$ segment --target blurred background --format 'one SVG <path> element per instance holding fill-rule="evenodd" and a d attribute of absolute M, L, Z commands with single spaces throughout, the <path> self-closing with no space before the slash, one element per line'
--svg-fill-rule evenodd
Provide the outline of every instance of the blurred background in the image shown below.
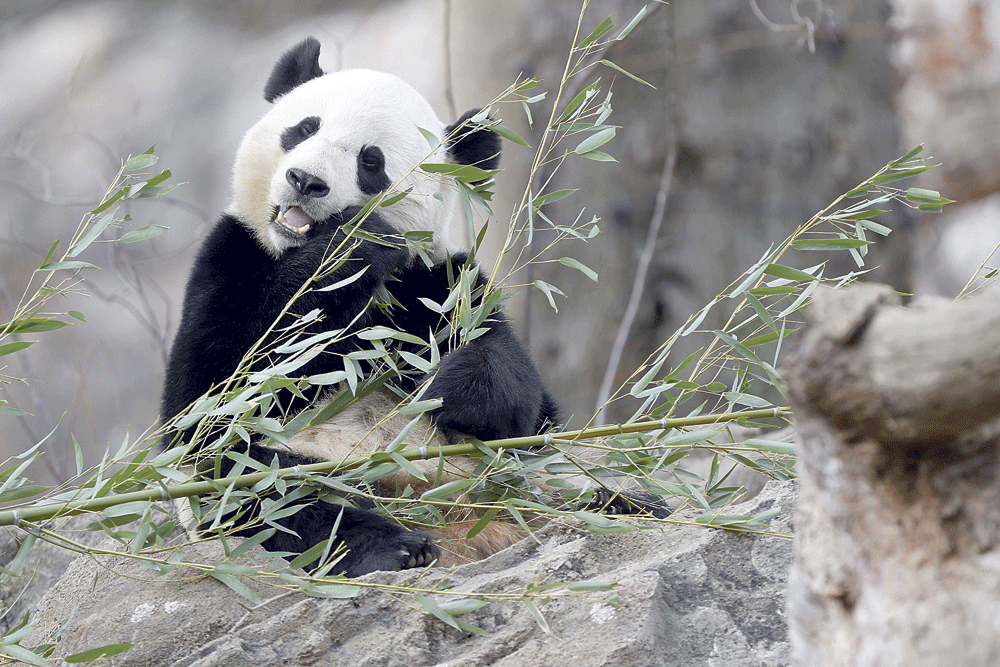
<path fill-rule="evenodd" d="M 563 222 L 598 215 L 602 233 L 588 243 L 564 244 L 554 256 L 573 256 L 601 274 L 597 283 L 558 263 L 540 264 L 515 277 L 509 309 L 553 393 L 578 427 L 593 414 L 614 338 L 621 326 L 660 192 L 666 204 L 636 315 L 615 376 L 620 383 L 664 340 L 773 245 L 837 197 L 919 142 L 941 165 L 918 183 L 958 202 L 936 216 L 897 207 L 878 220 L 894 230 L 868 254 L 869 278 L 915 294 L 956 296 L 1000 239 L 996 216 L 1000 207 L 1000 0 L 675 0 L 669 5 L 649 3 L 649 14 L 627 39 L 608 48 L 603 56 L 654 85 L 649 88 L 603 66 L 570 83 L 574 91 L 599 74 L 602 94 L 611 88 L 617 137 L 601 149 L 616 156 L 618 164 L 572 159 L 558 172 L 551 188 L 580 188 L 576 195 L 545 208 L 551 219 Z M 550 96 L 532 111 L 544 120 L 571 46 L 581 3 L 577 0 L 305 0 L 295 3 L 236 1 L 4 0 L 0 3 L 0 315 L 6 322 L 54 238 L 68 240 L 83 214 L 97 204 L 124 157 L 155 145 L 160 164 L 185 184 L 162 198 L 122 205 L 137 227 L 158 223 L 170 231 L 148 243 L 92 245 L 80 258 L 103 268 L 85 273 L 88 296 L 71 296 L 57 307 L 83 311 L 88 321 L 42 336 L 38 345 L 0 359 L 0 378 L 29 377 L 31 381 L 0 384 L 0 397 L 32 415 L 0 418 L 0 456 L 22 452 L 57 427 L 33 476 L 42 481 L 67 478 L 74 471 L 71 436 L 81 442 L 88 464 L 156 423 L 164 364 L 178 320 L 183 288 L 196 248 L 229 200 L 231 161 L 242 134 L 266 111 L 262 87 L 278 55 L 308 34 L 323 42 L 322 65 L 327 71 L 361 66 L 396 73 L 424 93 L 446 123 L 493 98 L 520 76 L 538 77 Z M 506 142 L 493 210 L 504 224 L 521 197 L 533 152 Z M 646 3 L 633 0 L 592 0 L 584 20 L 583 35 L 610 15 L 620 30 Z M 503 122 L 535 145 L 542 122 L 530 127 L 518 105 L 501 111 Z M 566 292 L 555 313 L 540 290 L 525 286 L 540 278 Z M 482 259 L 491 263 L 503 238 L 496 223 Z M 702 327 L 717 328 L 725 313 L 716 308 Z M 821 260 L 813 254 L 790 259 L 802 268 Z M 629 411 L 613 407 L 604 417 L 611 422 L 628 416 Z"/>

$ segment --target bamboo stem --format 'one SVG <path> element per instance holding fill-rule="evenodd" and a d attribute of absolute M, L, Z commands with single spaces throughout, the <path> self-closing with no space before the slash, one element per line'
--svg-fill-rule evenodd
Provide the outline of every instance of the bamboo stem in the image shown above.
<path fill-rule="evenodd" d="M 784 416 L 790 412 L 788 408 L 778 407 L 770 409 L 763 409 L 614 425 L 486 442 L 479 446 L 472 444 L 460 444 L 404 450 L 397 453 L 407 460 L 475 454 L 483 447 L 496 451 L 510 449 L 543 446 L 555 440 L 565 442 L 666 429 L 681 428 L 747 419 L 760 419 Z M 95 512 L 128 502 L 165 500 L 218 493 L 220 479 L 179 484 L 92 499 L 40 506 L 36 505 L 0 512 L 0 526 L 18 525 L 22 523 L 46 521 L 59 516 L 69 516 L 87 512 Z M 297 478 L 309 473 L 330 473 L 353 469 L 374 458 L 367 456 L 350 458 L 337 462 L 331 461 L 245 474 L 225 479 L 226 485 L 236 488 L 251 486 L 273 475 L 279 478 Z M 376 460 L 388 454 L 375 453 Z"/>

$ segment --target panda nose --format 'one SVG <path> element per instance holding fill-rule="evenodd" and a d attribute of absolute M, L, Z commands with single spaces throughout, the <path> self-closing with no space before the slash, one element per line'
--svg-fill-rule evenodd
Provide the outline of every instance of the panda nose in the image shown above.
<path fill-rule="evenodd" d="M 286 180 L 300 193 L 305 196 L 315 198 L 320 198 L 326 196 L 330 191 L 329 186 L 321 179 L 305 171 L 295 168 L 289 168 L 286 173 Z"/>

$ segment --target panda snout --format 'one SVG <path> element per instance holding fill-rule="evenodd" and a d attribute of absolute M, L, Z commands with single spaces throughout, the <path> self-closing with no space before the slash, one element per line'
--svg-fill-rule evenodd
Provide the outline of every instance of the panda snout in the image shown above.
<path fill-rule="evenodd" d="M 294 187 L 296 191 L 304 196 L 312 198 L 321 198 L 329 194 L 330 189 L 326 182 L 318 177 L 303 170 L 295 168 L 291 168 L 286 171 L 286 180 Z"/>

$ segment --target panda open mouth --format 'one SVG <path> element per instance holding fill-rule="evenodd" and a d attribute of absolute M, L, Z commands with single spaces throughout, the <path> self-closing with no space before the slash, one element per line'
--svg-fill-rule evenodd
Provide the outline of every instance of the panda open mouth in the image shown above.
<path fill-rule="evenodd" d="M 279 210 L 276 220 L 285 228 L 299 235 L 306 235 L 312 228 L 314 221 L 300 208 L 296 206 L 282 206 Z"/>

